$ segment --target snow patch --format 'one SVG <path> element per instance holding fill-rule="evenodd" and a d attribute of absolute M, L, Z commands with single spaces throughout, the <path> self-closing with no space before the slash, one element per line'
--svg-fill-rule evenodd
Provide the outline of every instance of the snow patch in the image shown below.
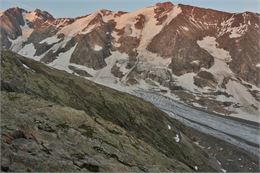
<path fill-rule="evenodd" d="M 199 146 L 200 146 L 199 142 L 197 140 L 196 142 L 192 142 L 195 144 Z"/>
<path fill-rule="evenodd" d="M 31 72 L 35 72 L 36 71 L 32 69 L 26 65 L 27 64 L 22 63 L 23 67 L 27 69 L 33 71 Z"/>
<path fill-rule="evenodd" d="M 199 108 L 206 108 L 204 107 L 199 104 L 195 102 L 193 102 L 192 105 Z"/>
<path fill-rule="evenodd" d="M 247 26 L 243 25 L 239 27 L 233 27 L 231 31 L 231 34 L 228 36 L 231 38 L 237 38 L 242 36 L 246 31 L 245 27 L 246 29 L 246 27 Z"/>
<path fill-rule="evenodd" d="M 226 173 L 226 170 L 222 168 L 223 169 L 219 169 L 224 173 Z"/>
<path fill-rule="evenodd" d="M 31 69 L 27 66 L 28 65 L 22 64 L 24 68 L 25 67 L 27 69 Z"/>
<path fill-rule="evenodd" d="M 77 45 L 76 43 L 76 45 L 66 52 L 60 53 L 57 58 L 58 59 L 56 59 L 52 62 L 48 64 L 50 66 L 60 70 L 64 70 L 70 73 L 72 73 L 72 72 L 68 67 L 70 64 L 70 60 L 71 56 L 75 49 Z"/>
<path fill-rule="evenodd" d="M 195 60 L 190 63 L 192 64 L 199 65 L 200 61 L 199 60 Z"/>
<path fill-rule="evenodd" d="M 19 52 L 22 48 L 23 44 L 23 42 L 27 41 L 28 37 L 30 36 L 33 31 L 33 29 L 28 26 L 26 22 L 25 23 L 22 27 L 21 25 L 20 27 L 22 31 L 22 35 L 17 38 L 18 39 L 13 40 L 8 38 L 11 43 L 11 45 L 10 49 L 15 52 Z M 26 13 L 23 13 L 23 17 L 25 20 L 25 17 Z"/>
<path fill-rule="evenodd" d="M 226 88 L 227 86 L 227 92 L 233 96 L 236 103 L 240 103 L 240 105 L 244 105 L 238 109 L 234 109 L 235 113 L 236 111 L 237 113 L 231 115 L 237 117 L 244 119 L 246 119 L 257 122 L 260 122 L 259 111 L 260 110 L 256 110 L 251 106 L 253 105 L 259 108 L 260 107 L 260 103 L 257 101 L 255 99 L 249 92 L 247 88 L 243 85 L 238 82 L 238 81 L 231 80 L 227 83 Z"/>
<path fill-rule="evenodd" d="M 174 138 L 177 143 L 181 142 L 180 141 L 179 135 L 177 133 L 176 136 Z"/>
<path fill-rule="evenodd" d="M 189 31 L 190 30 L 186 27 L 184 26 L 182 27 L 185 31 Z"/>
<path fill-rule="evenodd" d="M 190 91 L 192 91 L 194 92 L 201 89 L 197 87 L 194 83 L 194 76 L 196 76 L 196 74 L 194 73 L 187 73 L 185 74 L 184 74 L 178 77 L 179 76 L 175 76 L 176 79 L 177 77 L 177 84 Z"/>
<path fill-rule="evenodd" d="M 56 35 L 52 37 L 49 37 L 41 41 L 40 44 L 47 43 L 48 45 L 59 42 L 60 41 L 59 37 L 58 39 Z"/>
<path fill-rule="evenodd" d="M 215 100 L 223 102 L 233 102 L 234 101 L 233 97 L 228 97 L 224 95 L 217 95 L 215 98 Z"/>
<path fill-rule="evenodd" d="M 216 42 L 216 38 L 214 37 L 207 36 L 202 39 L 203 40 L 198 40 L 197 43 L 199 46 L 207 51 L 214 57 L 218 59 L 223 60 L 229 62 L 231 60 L 231 56 L 230 56 L 229 52 L 221 48 L 218 48 L 219 44 Z"/>
<path fill-rule="evenodd" d="M 217 161 L 219 165 L 222 165 L 220 161 L 218 159 Z"/>
<path fill-rule="evenodd" d="M 33 12 L 27 13 L 25 15 L 25 19 L 31 22 L 35 21 L 38 17 L 37 13 L 34 11 Z"/>
<path fill-rule="evenodd" d="M 227 33 L 231 34 L 228 36 L 231 38 L 237 38 L 241 37 L 244 33 L 245 34 L 248 29 L 248 27 L 245 23 L 244 26 L 241 22 L 240 25 L 237 27 L 232 27 L 232 25 L 234 21 L 234 16 L 232 16 L 232 17 L 225 21 L 221 23 L 221 27 L 222 26 L 219 32 L 218 37 L 219 37 Z"/>
<path fill-rule="evenodd" d="M 146 50 L 146 49 L 138 51 L 141 53 L 139 54 L 137 58 L 141 61 L 147 65 L 145 66 L 156 66 L 158 68 L 165 68 L 170 69 L 166 67 L 170 66 L 171 60 L 170 56 L 169 58 L 164 58 L 156 54 Z"/>
<path fill-rule="evenodd" d="M 99 51 L 103 49 L 104 48 L 98 45 L 95 45 L 94 48 L 95 51 Z"/>
<path fill-rule="evenodd" d="M 209 69 L 203 69 L 203 70 L 211 72 L 215 77 L 217 80 L 220 85 L 225 77 L 229 77 L 233 75 L 233 73 L 230 69 L 227 63 L 231 61 L 231 56 L 229 52 L 221 48 L 218 48 L 218 43 L 216 42 L 216 38 L 207 36 L 202 39 L 203 40 L 198 40 L 197 42 L 200 47 L 204 49 L 214 57 L 214 65 Z"/>
<path fill-rule="evenodd" d="M 62 34 L 60 33 L 64 34 L 68 37 L 73 37 L 80 33 L 81 34 L 85 34 L 89 33 L 93 29 L 95 25 L 91 26 L 88 26 L 91 21 L 96 17 L 97 13 L 94 13 L 92 14 L 82 18 L 78 19 L 71 24 L 64 27 L 57 33 L 57 35 Z"/>
<path fill-rule="evenodd" d="M 34 53 L 35 55 L 36 50 L 33 44 L 34 43 L 30 43 L 30 44 L 25 45 L 22 49 L 18 51 L 18 55 L 19 54 L 23 56 L 29 57 L 30 58 L 34 58 Z"/>
<path fill-rule="evenodd" d="M 169 131 L 170 129 L 171 131 L 171 126 L 169 125 L 167 125 Z"/>

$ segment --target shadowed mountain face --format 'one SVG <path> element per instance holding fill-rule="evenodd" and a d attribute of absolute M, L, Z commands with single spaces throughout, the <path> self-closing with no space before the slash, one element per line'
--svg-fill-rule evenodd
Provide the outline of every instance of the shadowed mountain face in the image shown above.
<path fill-rule="evenodd" d="M 52 67 L 82 76 L 99 83 L 115 88 L 119 86 L 155 90 L 170 97 L 177 98 L 186 103 L 194 106 L 206 108 L 211 111 L 226 115 L 234 116 L 253 121 L 259 121 L 259 102 L 260 98 L 259 79 L 260 68 L 259 47 L 260 32 L 259 27 L 259 14 L 250 12 L 238 13 L 228 13 L 209 9 L 205 9 L 181 4 L 177 5 L 166 2 L 132 12 L 115 12 L 107 10 L 100 10 L 94 13 L 76 18 L 62 18 L 56 19 L 48 13 L 38 9 L 31 12 L 18 8 L 11 8 L 2 13 L 0 17 L 1 39 L 1 48 L 9 49 L 20 54 L 45 63 Z"/>
<path fill-rule="evenodd" d="M 199 171 L 213 171 L 219 169 L 216 161 L 208 156 L 203 150 L 193 144 L 178 128 L 179 124 L 151 104 L 133 96 L 99 85 L 85 79 L 48 67 L 43 64 L 8 51 L 3 51 L 1 57 L 1 95 L 2 163 L 2 171 L 127 171 L 196 171 L 199 167 Z"/>

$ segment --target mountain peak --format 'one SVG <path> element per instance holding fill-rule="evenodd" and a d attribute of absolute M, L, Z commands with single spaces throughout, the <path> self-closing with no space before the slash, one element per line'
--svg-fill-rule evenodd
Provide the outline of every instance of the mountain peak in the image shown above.
<path fill-rule="evenodd" d="M 45 19 L 54 19 L 54 18 L 51 14 L 46 11 L 42 11 L 42 10 L 36 8 L 36 9 L 31 12 L 32 14 L 33 12 L 36 16 L 41 17 Z"/>
<path fill-rule="evenodd" d="M 24 12 L 28 12 L 26 10 L 18 7 L 14 7 L 10 8 L 6 10 L 1 12 L 2 15 L 7 14 L 14 14 L 14 15 L 19 13 L 20 14 Z"/>
<path fill-rule="evenodd" d="M 174 6 L 174 4 L 172 2 L 168 1 L 167 2 L 157 3 L 156 2 L 156 6 L 164 8 L 170 8 Z"/>
<path fill-rule="evenodd" d="M 162 15 L 160 14 L 163 13 L 166 11 L 169 11 L 173 9 L 174 5 L 174 4 L 168 1 L 169 2 L 157 3 L 155 6 L 155 12 L 157 15 L 158 16 Z"/>

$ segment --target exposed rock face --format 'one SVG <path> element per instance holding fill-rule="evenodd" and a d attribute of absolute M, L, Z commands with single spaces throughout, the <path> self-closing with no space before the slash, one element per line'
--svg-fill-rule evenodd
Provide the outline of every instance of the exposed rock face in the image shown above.
<path fill-rule="evenodd" d="M 145 20 L 145 16 L 141 14 L 139 14 L 136 19 L 135 27 L 138 29 L 143 29 L 144 28 Z"/>
<path fill-rule="evenodd" d="M 209 72 L 205 71 L 201 71 L 197 74 L 198 75 L 194 77 L 194 84 L 198 86 L 203 88 L 204 87 L 208 86 L 209 87 L 215 88 L 217 84 L 217 82 L 213 75 Z"/>
<path fill-rule="evenodd" d="M 124 76 L 122 72 L 120 71 L 120 67 L 116 66 L 118 65 L 116 64 L 111 68 L 111 72 L 115 77 L 122 78 Z"/>
<path fill-rule="evenodd" d="M 22 34 L 22 30 L 20 26 L 21 25 L 23 26 L 25 23 L 23 19 L 23 17 L 22 13 L 26 11 L 25 10 L 18 8 L 13 8 L 9 9 L 2 13 L 5 13 L 1 15 L 1 30 L 5 31 L 9 38 L 14 39 L 15 39 Z"/>
<path fill-rule="evenodd" d="M 118 51 L 124 52 L 128 54 L 130 55 L 128 56 L 135 56 L 137 54 L 135 50 L 137 50 L 135 49 L 139 46 L 140 40 L 138 38 L 129 36 L 123 36 L 119 38 L 120 47 L 118 49 L 120 50 Z"/>
<path fill-rule="evenodd" d="M 192 40 L 186 39 L 188 38 L 179 37 L 177 38 L 176 39 L 176 45 L 174 50 L 173 48 L 172 58 L 173 56 L 170 66 L 174 74 L 179 76 L 180 75 L 191 72 L 198 72 L 200 68 L 204 67 L 205 68 L 209 68 L 213 65 L 214 61 L 214 58 L 206 51 L 200 48 L 197 44 L 197 43 Z"/>
<path fill-rule="evenodd" d="M 25 24 L 23 19 L 22 12 L 24 12 L 25 11 L 19 8 L 13 8 L 6 10 L 0 17 L 1 23 L 0 27 L 1 33 L 1 47 L 5 48 L 9 48 L 11 46 L 11 42 L 7 39 L 9 38 L 11 39 L 15 39 L 19 36 L 22 35 L 22 31 L 20 25 L 24 26 L 23 25 Z"/>
<path fill-rule="evenodd" d="M 128 78 L 128 82 L 130 82 L 130 83 L 135 81 L 137 82 L 132 84 L 136 84 L 141 80 L 146 80 L 146 81 L 154 86 L 158 86 L 158 84 L 166 87 L 170 88 L 170 86 L 173 82 L 173 78 L 169 69 L 165 68 L 157 68 L 156 66 L 152 66 L 147 68 L 146 64 L 138 63 L 136 65 L 128 75 L 127 78 Z"/>
<path fill-rule="evenodd" d="M 111 46 L 110 41 L 110 37 L 107 33 L 111 32 L 110 31 L 110 27 L 105 25 L 100 27 L 96 30 L 86 35 L 79 36 L 77 45 L 74 52 L 73 53 L 70 61 L 77 64 L 86 66 L 95 69 L 100 69 L 105 66 L 106 66 L 105 59 L 107 57 L 110 55 L 110 50 Z"/>
<path fill-rule="evenodd" d="M 259 38 L 260 40 L 260 32 L 258 27 L 259 23 L 259 16 L 253 13 L 244 13 L 242 14 L 236 15 L 232 18 L 234 18 L 234 22 L 233 23 L 234 27 L 239 27 L 239 25 L 246 26 L 247 31 L 243 36 L 238 39 L 232 38 L 234 39 L 230 39 L 222 37 L 219 40 L 221 47 L 225 48 L 225 49 L 229 50 L 232 57 L 232 61 L 230 63 L 230 67 L 235 74 L 236 74 L 244 80 L 248 82 L 259 86 L 259 84 L 257 80 L 259 77 L 259 71 L 258 73 L 256 64 L 258 64 L 260 60 L 259 57 L 260 51 L 259 46 L 260 48 Z M 245 25 L 250 22 L 250 25 Z"/>
<path fill-rule="evenodd" d="M 9 47 L 13 44 L 8 40 L 7 33 L 3 30 L 1 28 L 1 33 L 0 37 L 1 43 L 0 44 L 1 48 L 11 48 Z"/>
<path fill-rule="evenodd" d="M 5 117 L 2 125 L 3 131 L 2 150 L 4 154 L 2 158 L 4 165 L 1 169 L 13 171 L 23 170 L 40 171 L 44 170 L 59 171 L 65 170 L 112 171 L 191 171 L 196 164 L 201 170 L 214 171 L 216 162 L 210 161 L 206 153 L 196 146 L 175 127 L 175 121 L 149 103 L 145 102 L 141 99 L 105 87 L 67 73 L 47 67 L 40 63 L 17 55 L 13 53 L 3 51 L 1 59 L 1 96 L 5 102 L 1 103 L 3 108 L 1 114 Z M 177 142 L 171 138 L 179 134 L 181 139 Z M 49 162 L 44 162 L 47 157 Z M 150 166 L 156 164 L 157 166 Z"/>
<path fill-rule="evenodd" d="M 167 19 L 168 15 L 167 17 L 167 12 L 171 11 L 172 10 L 174 5 L 170 2 L 165 2 L 163 3 L 157 3 L 155 9 L 154 8 L 155 15 L 154 17 L 156 18 L 158 22 L 157 21 L 157 25 L 160 25 Z"/>
<path fill-rule="evenodd" d="M 153 52 L 158 53 L 162 56 L 167 57 L 172 57 L 173 63 L 179 48 L 178 46 L 185 49 L 186 43 L 180 46 L 179 45 L 180 40 L 178 38 L 179 34 L 182 40 L 190 40 L 189 46 L 190 48 L 182 51 L 187 53 L 192 51 L 192 49 L 197 48 L 196 43 L 192 44 L 192 40 L 197 40 L 205 36 L 213 36 L 217 38 L 220 47 L 230 52 L 232 59 L 230 66 L 233 72 L 237 74 L 246 81 L 257 85 L 257 79 L 258 73 L 255 65 L 259 60 L 259 44 L 260 32 L 258 28 L 259 26 L 259 15 L 257 14 L 248 12 L 239 14 L 232 14 L 211 10 L 198 8 L 185 5 L 181 5 L 182 13 L 172 20 L 170 24 L 163 28 L 163 29 L 158 35 L 154 37 L 151 43 L 149 44 L 148 49 Z M 236 35 L 232 36 L 232 32 L 235 32 L 236 28 L 240 28 L 241 32 L 245 33 L 240 39 L 236 39 Z M 202 51 L 192 52 L 193 56 L 200 57 Z M 248 45 L 253 45 L 249 49 Z M 233 30 L 229 29 L 233 26 Z M 209 66 L 204 68 L 211 67 Z"/>

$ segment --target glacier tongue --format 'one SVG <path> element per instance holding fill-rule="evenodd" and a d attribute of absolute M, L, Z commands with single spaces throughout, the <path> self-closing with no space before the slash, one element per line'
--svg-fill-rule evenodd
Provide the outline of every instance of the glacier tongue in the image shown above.
<path fill-rule="evenodd" d="M 254 145 L 260 145 L 260 141 L 258 140 L 259 132 L 258 126 L 249 126 L 246 124 L 236 120 L 230 120 L 220 116 L 213 113 L 208 112 L 204 110 L 192 107 L 179 102 L 168 97 L 166 97 L 154 92 L 150 92 L 143 90 L 135 90 L 130 93 L 142 98 L 152 103 L 159 108 L 165 112 L 170 116 L 180 121 L 184 124 L 197 130 L 202 132 L 213 136 L 237 146 L 246 150 L 256 155 L 260 155 L 260 149 Z M 180 139 L 176 137 L 176 142 Z M 248 145 L 248 142 L 253 143 Z"/>

